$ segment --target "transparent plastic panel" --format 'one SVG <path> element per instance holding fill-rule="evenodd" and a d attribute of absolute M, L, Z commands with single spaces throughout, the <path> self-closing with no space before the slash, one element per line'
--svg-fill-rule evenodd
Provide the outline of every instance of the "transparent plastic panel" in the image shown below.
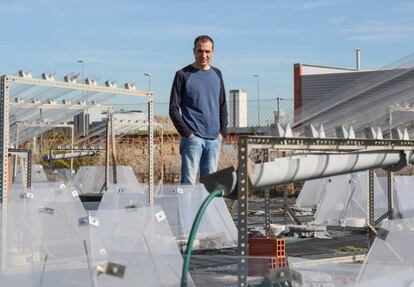
<path fill-rule="evenodd" d="M 21 187 L 13 187 L 11 193 L 9 197 L 9 202 L 24 202 L 28 203 L 32 202 L 49 204 L 60 203 L 69 203 L 70 208 L 66 208 L 63 204 L 62 207 L 65 211 L 72 215 L 85 214 L 85 210 L 79 197 L 79 192 L 74 188 L 70 185 L 66 185 L 62 183 L 41 183 L 41 184 L 37 184 L 33 187 L 29 189 L 25 189 Z M 38 187 L 42 185 L 42 188 Z"/>
<path fill-rule="evenodd" d="M 323 262 L 319 262 L 318 260 L 314 260 L 291 257 L 289 257 L 289 261 L 290 267 L 299 272 L 302 276 L 303 286 L 350 286 L 354 284 L 359 273 L 362 265 L 355 263 L 345 263 Z"/>
<path fill-rule="evenodd" d="M 37 192 L 42 192 L 42 190 L 49 191 L 51 191 L 49 196 L 53 196 L 53 195 L 52 191 L 57 190 L 67 187 L 63 184 L 58 182 L 44 182 L 42 183 L 32 183 L 32 184 L 31 188 L 27 188 L 21 184 L 17 183 L 12 184 L 11 188 L 8 191 L 8 200 L 14 202 L 19 200 L 24 194 L 25 193 L 33 194 Z"/>
<path fill-rule="evenodd" d="M 296 200 L 296 205 L 299 207 L 307 207 L 312 208 L 316 207 L 319 203 L 327 184 L 327 182 L 331 179 L 327 178 L 321 178 L 319 179 L 309 180 L 305 182 L 303 187 L 299 194 L 299 195 Z"/>
<path fill-rule="evenodd" d="M 137 207 L 142 207 L 149 206 L 148 195 L 139 193 L 135 193 L 113 192 L 105 192 L 103 195 L 100 203 L 98 209 L 102 210 L 111 209 L 125 209 Z"/>
<path fill-rule="evenodd" d="M 82 193 L 97 193 L 101 191 L 104 184 L 105 176 L 105 166 L 82 166 L 75 175 L 73 181 L 73 185 Z M 138 192 L 143 193 L 143 187 L 138 181 L 136 177 L 133 172 L 132 168 L 128 166 L 117 166 L 117 184 L 113 184 L 112 179 L 112 167 L 110 167 L 109 172 L 109 177 L 110 181 L 108 184 L 108 188 L 115 191 L 122 190 L 125 192 Z"/>
<path fill-rule="evenodd" d="M 104 177 L 105 171 L 104 173 L 105 167 L 103 166 L 82 166 L 74 176 L 73 181 L 73 185 L 82 193 L 89 193 L 100 192 L 104 183 Z"/>
<path fill-rule="evenodd" d="M 414 283 L 414 267 L 410 266 L 409 267 L 405 266 L 400 266 L 400 268 L 384 275 L 381 274 L 374 278 L 366 280 L 364 280 L 354 286 L 363 287 L 367 287 L 388 286 L 399 286 L 403 287 L 408 286 L 412 286 Z"/>
<path fill-rule="evenodd" d="M 87 250 L 90 249 L 90 229 L 79 226 L 79 218 L 85 217 L 85 210 L 82 214 L 75 212 L 76 208 L 71 203 L 53 202 L 46 203 L 27 199 L 26 202 L 16 203 L 10 203 L 2 209 L 2 263 L 2 275 L 0 282 L 2 287 L 4 282 L 13 282 L 14 286 L 56 286 L 58 282 L 69 282 L 64 286 L 89 286 L 80 282 L 90 282 L 90 276 L 88 266 L 90 262 L 90 255 Z M 25 281 L 31 280 L 30 285 Z M 76 273 L 76 277 L 72 278 Z M 76 282 L 80 284 L 72 284 Z"/>
<path fill-rule="evenodd" d="M 121 278 L 104 274 L 96 277 L 97 286 L 136 286 L 137 282 L 142 286 L 179 286 L 181 278 L 182 258 L 170 229 L 164 211 L 158 206 L 153 207 L 147 207 L 111 210 L 107 210 L 99 209 L 96 216 L 99 221 L 99 226 L 94 226 L 92 230 L 94 262 L 94 266 L 101 265 L 110 262 L 122 265 L 125 269 L 125 275 Z M 191 282 L 188 286 L 193 286 Z"/>
<path fill-rule="evenodd" d="M 210 248 L 220 248 L 233 247 L 237 246 L 238 234 L 237 228 L 234 223 L 233 219 L 225 202 L 223 197 L 219 197 L 221 198 L 216 198 L 211 202 L 207 212 L 211 220 L 214 232 L 218 233 L 220 240 L 216 241 L 214 245 Z M 203 185 L 201 185 L 202 191 L 204 194 L 204 198 L 208 196 L 208 192 Z"/>
<path fill-rule="evenodd" d="M 287 283 L 288 275 L 283 278 L 276 276 L 276 274 L 282 274 L 280 268 L 275 266 L 271 268 L 269 264 L 275 258 L 263 257 L 245 257 L 229 255 L 193 255 L 191 259 L 191 265 L 196 267 L 190 271 L 194 283 L 198 287 L 222 287 L 239 286 L 238 281 L 239 263 L 242 259 L 246 260 L 248 272 L 247 280 L 248 286 L 262 287 L 263 286 L 321 286 L 352 286 L 355 282 L 355 280 L 361 267 L 360 264 L 338 264 L 331 263 L 319 264 L 308 264 L 312 260 L 305 260 L 304 265 L 297 265 L 294 260 L 288 259 L 290 270 L 283 270 L 288 272 L 290 271 L 295 273 L 295 279 L 290 278 Z"/>
<path fill-rule="evenodd" d="M 197 185 L 193 187 L 192 185 L 161 185 L 156 189 L 155 196 L 155 202 L 161 206 L 165 213 L 170 227 L 175 237 L 182 249 L 186 243 L 195 217 L 202 203 L 208 194 L 203 185 Z M 194 249 L 216 249 L 237 246 L 237 229 L 223 198 L 215 198 L 208 207 L 204 215 L 195 238 Z M 119 192 L 105 192 L 98 210 L 122 208 L 123 209 L 134 206 L 140 207 L 148 205 L 148 194 L 127 193 Z"/>
<path fill-rule="evenodd" d="M 63 168 L 59 169 L 52 169 L 46 170 L 46 172 L 48 176 L 49 179 L 55 181 L 61 181 L 65 183 L 70 182 L 68 181 L 72 180 L 73 176 L 74 175 L 70 169 L 66 169 Z"/>
<path fill-rule="evenodd" d="M 180 232 L 176 237 L 183 245 L 187 240 L 195 217 L 202 203 L 208 194 L 203 185 L 163 185 L 161 193 L 169 199 L 162 199 L 163 196 L 156 195 L 156 200 L 163 208 L 172 227 L 173 232 Z M 194 249 L 213 249 L 237 246 L 237 230 L 223 198 L 215 198 L 208 207 L 201 221 L 194 244 Z M 174 209 L 174 201 L 172 198 L 175 194 L 178 198 L 177 209 Z M 178 227 L 174 226 L 176 222 L 180 225 Z"/>
<path fill-rule="evenodd" d="M 402 218 L 410 217 L 414 217 L 414 193 L 413 189 L 414 185 L 414 176 L 395 176 L 395 210 L 398 217 L 404 217 Z"/>
<path fill-rule="evenodd" d="M 414 236 L 414 218 L 404 218 L 406 219 L 390 220 L 385 220 L 381 227 L 388 231 L 388 234 L 384 240 L 377 237 L 369 252 L 363 267 L 359 278 L 359 282 L 362 282 L 382 277 L 390 279 L 395 274 L 402 272 L 400 277 L 395 278 L 395 283 L 391 286 L 410 286 L 408 285 L 403 285 L 408 282 L 411 284 L 414 282 L 414 274 L 412 271 L 414 267 L 414 248 L 412 248 L 412 244 Z M 408 274 L 406 270 L 410 270 Z"/>
<path fill-rule="evenodd" d="M 340 176 L 331 177 L 331 181 L 327 183 L 325 191 L 321 198 L 321 202 L 317 209 L 315 213 L 314 223 L 323 224 L 339 224 L 338 219 L 345 207 L 346 200 L 349 194 L 349 183 L 350 179 L 348 175 L 342 175 Z"/>
<path fill-rule="evenodd" d="M 48 180 L 45 172 L 41 164 L 33 164 L 32 167 L 31 175 L 31 179 L 33 183 L 38 182 L 45 182 Z M 21 183 L 22 181 L 22 170 L 21 168 L 17 168 L 16 171 L 16 173 L 14 181 L 16 183 Z"/>
<path fill-rule="evenodd" d="M 346 226 L 361 227 L 366 224 L 367 211 L 367 172 L 361 172 L 359 173 L 349 174 L 331 177 L 331 181 L 327 183 L 325 192 L 321 198 L 321 202 L 316 211 L 314 222 L 320 224 L 337 225 Z M 376 175 L 374 173 L 374 193 L 375 211 L 374 209 L 375 218 L 382 216 L 387 210 L 387 193 L 383 189 Z"/>
<path fill-rule="evenodd" d="M 32 176 L 32 182 L 43 182 L 48 180 L 45 172 L 42 165 L 38 164 L 34 164 L 33 166 L 32 164 L 32 172 L 31 170 Z"/>

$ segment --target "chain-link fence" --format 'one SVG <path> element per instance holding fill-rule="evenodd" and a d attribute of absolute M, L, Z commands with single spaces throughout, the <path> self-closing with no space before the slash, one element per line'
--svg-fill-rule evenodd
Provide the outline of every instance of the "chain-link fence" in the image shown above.
<path fill-rule="evenodd" d="M 147 114 L 148 107 L 146 103 L 136 103 L 134 104 L 118 104 L 112 105 L 114 113 L 114 117 L 115 121 L 114 126 L 131 126 L 131 130 L 124 128 L 122 133 L 118 132 L 117 139 L 118 150 L 117 157 L 118 164 L 127 163 L 132 166 L 141 181 L 146 181 L 146 177 L 148 173 L 148 167 L 145 163 L 147 160 L 148 144 L 146 132 Z M 155 145 L 155 175 L 156 181 L 162 181 L 171 183 L 180 181 L 180 162 L 179 146 L 180 138 L 169 116 L 169 103 L 154 103 L 155 131 L 155 135 L 154 139 Z M 237 112 L 245 113 L 247 120 L 245 125 L 240 128 L 247 127 L 269 126 L 278 120 L 292 123 L 293 117 L 293 100 L 282 98 L 276 98 L 274 99 L 264 99 L 259 102 L 255 100 L 246 101 L 245 109 Z M 230 135 L 224 139 L 223 146 L 220 157 L 219 168 L 224 168 L 237 163 L 237 135 Z M 229 116 L 231 108 L 230 103 L 228 103 Z"/>
<path fill-rule="evenodd" d="M 269 126 L 279 121 L 279 122 L 292 123 L 294 113 L 293 100 L 286 98 L 275 98 L 271 99 L 264 99 L 259 101 L 255 100 L 249 100 L 242 104 L 233 102 L 228 102 L 229 122 L 229 127 L 260 127 Z M 156 125 L 162 128 L 164 132 L 175 133 L 176 131 L 169 117 L 169 103 L 154 103 L 154 112 Z M 125 115 L 129 113 L 132 118 L 134 113 L 143 113 L 141 117 L 145 117 L 147 106 L 144 102 L 141 104 L 117 104 L 113 105 L 115 111 L 119 113 L 125 113 Z M 242 124 L 238 124 L 234 125 L 231 118 L 235 116 L 236 113 L 239 118 L 245 118 Z"/>
<path fill-rule="evenodd" d="M 147 132 L 148 124 L 148 104 L 143 101 L 139 103 L 125 104 L 91 105 L 73 118 L 73 136 L 70 128 L 54 129 L 38 138 L 38 147 L 31 147 L 39 151 L 34 153 L 34 162 L 42 162 L 42 155 L 50 153 L 50 148 L 57 148 L 68 146 L 104 148 L 107 128 L 108 113 L 112 115 L 113 129 L 116 145 L 116 165 L 130 165 L 140 181 L 145 183 L 148 179 L 148 136 Z M 179 146 L 180 138 L 169 116 L 169 103 L 154 103 L 154 174 L 156 182 L 161 181 L 169 183 L 174 183 L 180 181 L 180 168 L 181 158 L 179 152 Z M 264 127 L 275 123 L 278 118 L 282 121 L 292 122 L 293 116 L 293 101 L 289 99 L 276 98 L 258 101 L 254 100 L 246 101 L 237 112 L 246 115 L 246 124 L 239 128 L 251 127 L 253 131 L 256 126 Z M 76 171 L 80 166 L 89 165 L 103 165 L 105 161 L 105 153 L 101 151 L 98 155 L 73 159 L 71 165 L 68 160 L 63 160 L 51 162 L 43 162 L 42 165 L 58 168 L 68 168 L 72 166 Z M 219 165 L 219 169 L 237 164 L 237 134 L 232 133 L 224 139 Z M 229 115 L 231 115 L 231 103 L 228 104 Z"/>

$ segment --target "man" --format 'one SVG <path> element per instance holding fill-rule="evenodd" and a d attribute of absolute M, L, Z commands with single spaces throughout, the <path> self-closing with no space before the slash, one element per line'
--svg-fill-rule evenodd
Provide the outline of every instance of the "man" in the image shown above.
<path fill-rule="evenodd" d="M 169 114 L 175 126 L 181 137 L 180 148 L 180 152 L 182 161 L 181 170 L 181 183 L 185 184 L 190 183 L 194 185 L 195 183 L 198 171 L 200 168 L 200 175 L 204 176 L 214 172 L 217 170 L 218 163 L 222 139 L 226 135 L 228 119 L 224 84 L 220 70 L 210 65 L 214 54 L 214 42 L 212 38 L 206 35 L 200 35 L 194 41 L 194 46 L 193 51 L 195 60 L 193 64 L 187 66 L 177 72 L 173 82 L 170 99 Z"/>

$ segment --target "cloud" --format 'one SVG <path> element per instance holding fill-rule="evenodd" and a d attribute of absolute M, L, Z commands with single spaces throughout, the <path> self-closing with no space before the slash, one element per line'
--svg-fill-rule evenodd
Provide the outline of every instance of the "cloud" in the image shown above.
<path fill-rule="evenodd" d="M 414 35 L 414 23 L 410 22 L 401 23 L 390 23 L 386 21 L 371 21 L 367 20 L 369 21 L 364 21 L 350 29 L 341 29 L 342 32 L 351 35 L 347 37 L 350 40 L 365 42 L 386 42 L 399 40 L 409 38 L 411 39 Z"/>

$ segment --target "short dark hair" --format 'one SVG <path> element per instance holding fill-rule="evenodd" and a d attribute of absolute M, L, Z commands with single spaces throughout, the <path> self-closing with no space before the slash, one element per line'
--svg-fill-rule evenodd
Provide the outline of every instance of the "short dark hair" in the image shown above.
<path fill-rule="evenodd" d="M 212 47 L 214 50 L 214 42 L 212 38 L 210 36 L 206 35 L 201 35 L 197 37 L 196 37 L 194 41 L 194 48 L 196 48 L 196 46 L 199 41 L 203 42 L 206 41 L 210 41 L 212 43 Z"/>

